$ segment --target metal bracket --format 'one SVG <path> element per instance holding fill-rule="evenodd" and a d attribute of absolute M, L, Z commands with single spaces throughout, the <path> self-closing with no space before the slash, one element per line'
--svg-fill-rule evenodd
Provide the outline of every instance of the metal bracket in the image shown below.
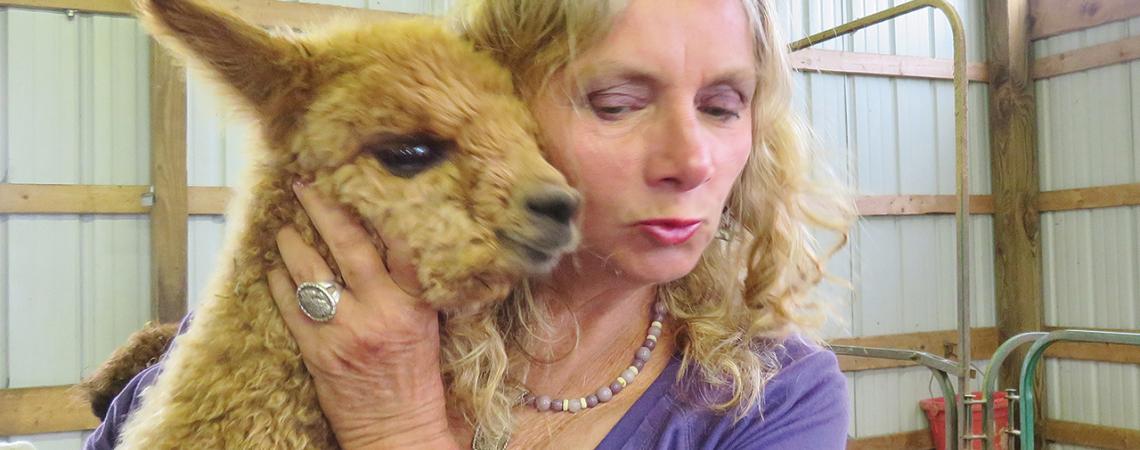
<path fill-rule="evenodd" d="M 155 189 L 153 185 L 151 185 L 146 193 L 143 193 L 140 198 L 140 202 L 142 206 L 150 208 L 154 206 L 155 200 Z"/>

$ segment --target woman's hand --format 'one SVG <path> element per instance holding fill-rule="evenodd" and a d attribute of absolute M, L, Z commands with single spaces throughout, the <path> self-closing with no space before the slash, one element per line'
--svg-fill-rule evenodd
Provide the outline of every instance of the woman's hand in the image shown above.
<path fill-rule="evenodd" d="M 456 447 L 448 429 L 443 386 L 439 365 L 438 313 L 409 293 L 417 291 L 413 269 L 407 263 L 407 249 L 391 242 L 385 256 L 398 282 L 394 280 L 381 256 L 362 226 L 336 204 L 322 198 L 312 189 L 296 183 L 294 188 L 302 204 L 333 256 L 347 285 L 342 287 L 335 315 L 328 322 L 315 322 L 304 315 L 297 302 L 295 290 L 299 283 L 336 280 L 331 270 L 315 249 L 305 244 L 297 230 L 292 227 L 281 229 L 277 236 L 277 244 L 286 266 L 269 272 L 269 285 L 280 312 L 299 346 L 307 368 L 313 377 L 321 406 L 343 448 L 437 448 Z"/>

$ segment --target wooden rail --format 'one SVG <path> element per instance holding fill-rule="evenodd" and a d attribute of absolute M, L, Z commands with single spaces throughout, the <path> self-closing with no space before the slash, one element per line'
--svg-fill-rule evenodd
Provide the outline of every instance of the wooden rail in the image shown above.
<path fill-rule="evenodd" d="M 350 16 L 369 19 L 382 20 L 398 17 L 406 17 L 406 14 L 392 12 L 351 8 L 310 3 L 288 2 L 273 0 L 211 0 L 212 3 L 228 9 L 248 20 L 267 27 L 284 26 L 303 28 L 314 23 L 320 23 L 337 16 Z M 126 15 L 135 14 L 130 0 L 0 0 L 0 6 L 37 9 L 68 10 L 83 13 Z"/>
<path fill-rule="evenodd" d="M 792 68 L 800 71 L 889 77 L 946 80 L 953 80 L 953 61 L 948 59 L 866 53 L 816 49 L 805 49 L 791 53 Z M 989 78 L 987 65 L 982 63 L 974 63 L 967 66 L 967 79 L 976 82 L 988 82 Z"/>
<path fill-rule="evenodd" d="M 1030 19 L 1030 40 L 1036 40 L 1093 27 L 1116 21 L 1121 21 L 1140 16 L 1140 2 L 1133 0 L 1029 0 Z"/>

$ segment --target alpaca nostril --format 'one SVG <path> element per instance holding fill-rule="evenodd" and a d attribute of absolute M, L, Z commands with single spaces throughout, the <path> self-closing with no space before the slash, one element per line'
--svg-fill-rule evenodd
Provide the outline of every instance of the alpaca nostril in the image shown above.
<path fill-rule="evenodd" d="M 576 195 L 561 189 L 550 188 L 546 189 L 539 193 L 533 194 L 526 199 L 526 206 L 529 211 L 537 215 L 547 217 L 558 223 L 564 224 L 568 224 L 576 211 L 578 206 L 578 200 Z"/>

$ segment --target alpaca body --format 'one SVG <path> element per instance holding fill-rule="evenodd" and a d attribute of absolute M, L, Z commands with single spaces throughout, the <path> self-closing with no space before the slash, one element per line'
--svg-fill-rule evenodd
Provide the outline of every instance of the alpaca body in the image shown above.
<path fill-rule="evenodd" d="M 445 312 L 440 328 L 441 362 L 450 410 L 499 434 L 508 429 L 511 397 L 505 385 L 508 362 L 495 310 L 516 283 L 529 274 L 544 273 L 578 241 L 572 221 L 578 198 L 561 174 L 544 160 L 536 142 L 536 125 L 515 93 L 509 73 L 436 22 L 414 19 L 312 30 L 303 37 L 277 37 L 222 10 L 194 0 L 139 0 L 138 10 L 150 33 L 229 94 L 255 119 L 260 131 L 251 169 L 228 217 L 230 231 L 218 267 L 186 333 L 177 338 L 154 385 L 143 392 L 141 406 L 127 421 L 119 442 L 127 449 L 212 448 L 336 448 L 336 441 L 318 403 L 313 381 L 268 289 L 267 272 L 283 265 L 274 237 L 283 226 L 291 225 L 318 251 L 341 284 L 338 266 L 289 187 L 303 177 L 313 189 L 359 218 L 377 245 L 385 238 L 406 244 L 424 302 Z"/>
<path fill-rule="evenodd" d="M 287 223 L 303 231 L 302 235 L 311 240 L 316 233 L 284 182 L 272 183 L 273 175 L 266 175 L 258 187 L 266 188 L 245 198 L 252 220 L 238 233 L 232 234 L 222 254 L 234 256 L 216 272 L 185 334 L 178 336 L 164 363 L 161 377 L 143 393 L 142 407 L 134 412 L 122 436 L 121 449 L 153 449 L 196 448 L 336 448 L 336 442 L 320 410 L 312 380 L 305 369 L 299 350 L 271 299 L 265 275 L 281 259 L 272 236 Z M 241 228 L 242 218 L 230 217 L 231 222 Z M 328 254 L 322 242 L 310 241 Z"/>

